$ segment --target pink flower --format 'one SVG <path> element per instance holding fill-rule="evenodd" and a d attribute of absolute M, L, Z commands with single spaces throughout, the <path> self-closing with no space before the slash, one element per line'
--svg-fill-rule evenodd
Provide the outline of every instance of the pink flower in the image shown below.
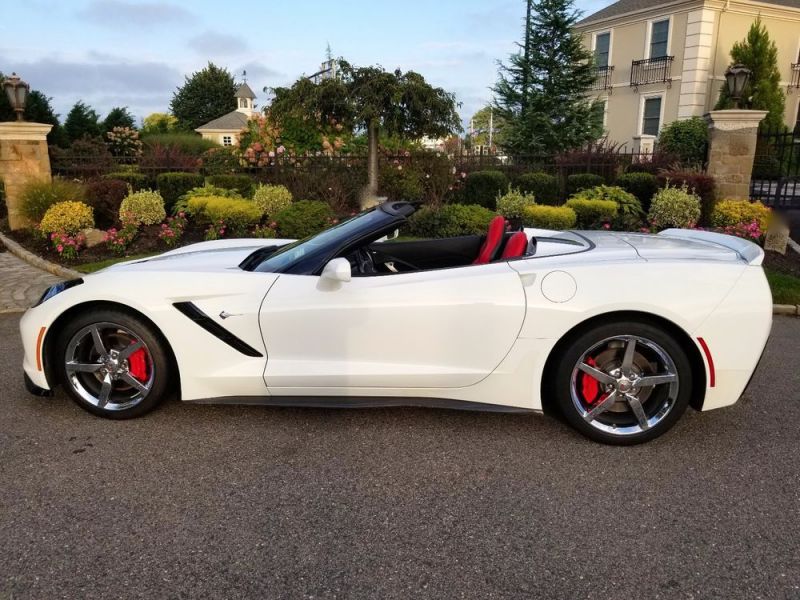
<path fill-rule="evenodd" d="M 60 244 L 57 247 L 57 251 L 60 253 L 62 253 L 64 249 L 64 246 Z"/>
<path fill-rule="evenodd" d="M 610 230 L 611 227 L 609 223 L 604 223 L 603 225 L 603 229 L 606 230 Z"/>

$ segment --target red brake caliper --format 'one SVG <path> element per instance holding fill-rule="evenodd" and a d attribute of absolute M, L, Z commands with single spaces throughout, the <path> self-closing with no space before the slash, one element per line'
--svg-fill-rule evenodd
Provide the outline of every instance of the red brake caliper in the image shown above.
<path fill-rule="evenodd" d="M 581 375 L 581 392 L 585 401 L 590 405 L 601 402 L 607 398 L 608 394 L 604 393 L 600 395 L 600 384 L 596 379 L 587 374 L 582 372 Z M 592 367 L 596 367 L 596 361 L 590 356 L 585 362 Z"/>
<path fill-rule="evenodd" d="M 129 373 L 135 378 L 140 381 L 146 381 L 148 377 L 148 372 L 147 357 L 144 348 L 140 348 L 131 354 L 128 359 L 129 365 Z"/>

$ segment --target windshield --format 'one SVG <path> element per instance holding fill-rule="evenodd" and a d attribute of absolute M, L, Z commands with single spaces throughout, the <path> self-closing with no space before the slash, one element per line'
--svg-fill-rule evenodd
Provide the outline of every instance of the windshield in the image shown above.
<path fill-rule="evenodd" d="M 388 215 L 381 210 L 371 209 L 325 230 L 320 233 L 281 247 L 258 264 L 253 270 L 260 272 L 285 272 L 294 265 L 307 259 L 326 258 L 331 254 L 338 251 L 350 241 L 357 238 L 363 233 L 372 231 L 386 223 Z"/>

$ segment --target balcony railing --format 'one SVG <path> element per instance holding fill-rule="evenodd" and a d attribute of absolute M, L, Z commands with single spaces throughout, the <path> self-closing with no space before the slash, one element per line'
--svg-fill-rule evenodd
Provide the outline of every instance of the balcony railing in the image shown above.
<path fill-rule="evenodd" d="M 791 70 L 792 76 L 790 86 L 788 87 L 793 88 L 800 89 L 800 63 L 793 63 L 791 66 Z"/>
<path fill-rule="evenodd" d="M 612 85 L 612 78 L 614 67 L 612 66 L 595 67 L 595 80 L 590 90 L 598 91 L 602 90 L 611 89 Z"/>
<path fill-rule="evenodd" d="M 630 85 L 635 88 L 642 85 L 657 83 L 671 83 L 671 67 L 675 56 L 664 56 L 662 57 L 632 61 Z"/>

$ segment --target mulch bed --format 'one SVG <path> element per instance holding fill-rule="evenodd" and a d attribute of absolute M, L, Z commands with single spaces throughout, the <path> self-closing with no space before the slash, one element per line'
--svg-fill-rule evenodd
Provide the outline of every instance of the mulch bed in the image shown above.
<path fill-rule="evenodd" d="M 765 254 L 764 266 L 770 270 L 800 278 L 800 254 L 787 247 L 786 255 L 782 255 L 776 252 L 768 251 Z"/>

